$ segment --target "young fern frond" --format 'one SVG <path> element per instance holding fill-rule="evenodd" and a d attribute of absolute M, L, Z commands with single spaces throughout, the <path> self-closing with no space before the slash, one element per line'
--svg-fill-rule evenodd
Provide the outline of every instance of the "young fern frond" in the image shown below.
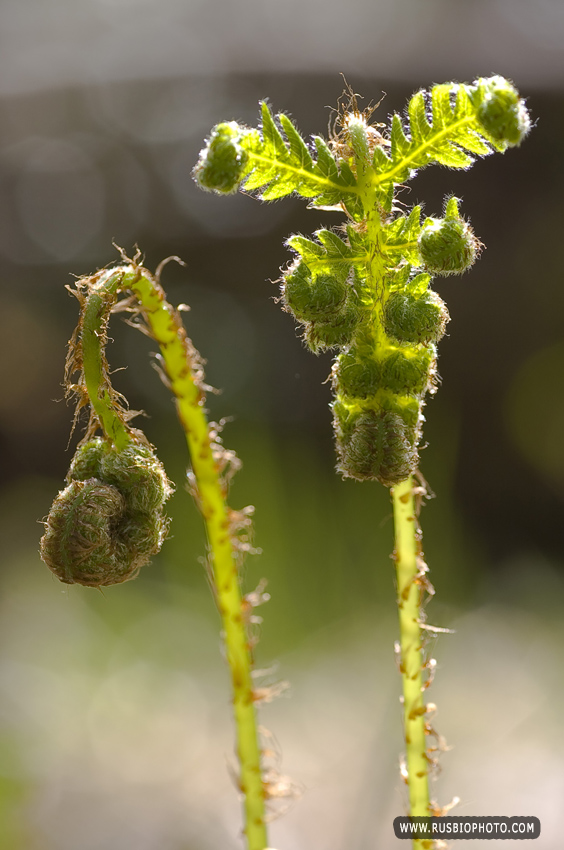
<path fill-rule="evenodd" d="M 281 275 L 281 302 L 302 327 L 305 344 L 315 353 L 330 348 L 338 351 L 331 371 L 335 398 L 332 405 L 340 473 L 356 480 L 376 480 L 393 489 L 400 622 L 406 752 L 406 780 L 409 786 L 410 815 L 424 815 L 440 811 L 429 803 L 428 773 L 434 759 L 426 740 L 423 670 L 427 663 L 422 652 L 422 593 L 428 588 L 414 498 L 413 476 L 417 473 L 425 397 L 436 388 L 436 346 L 450 317 L 442 299 L 430 288 L 433 275 L 460 275 L 472 265 L 483 247 L 461 215 L 457 198 L 446 198 L 443 216 L 422 219 L 418 205 L 406 215 L 394 203 L 396 188 L 428 165 L 435 164 L 466 170 L 477 158 L 519 144 L 531 128 L 529 115 L 513 84 L 497 75 L 469 84 L 446 83 L 416 93 L 409 101 L 405 120 L 395 113 L 387 129 L 369 124 L 370 110 L 360 113 L 354 95 L 339 116 L 339 129 L 327 143 L 317 136 L 309 148 L 287 116 L 278 115 L 278 125 L 264 102 L 260 129 L 253 130 L 233 122 L 216 126 L 192 173 L 202 188 L 220 193 L 259 190 L 258 198 L 271 200 L 295 193 L 310 200 L 310 206 L 339 210 L 347 216 L 346 237 L 326 229 L 316 231 L 314 240 L 295 234 L 286 241 L 296 257 Z M 418 850 L 432 846 L 433 842 L 415 840 Z"/>
<path fill-rule="evenodd" d="M 477 156 L 484 156 L 519 143 L 530 127 L 528 113 L 513 87 L 502 77 L 495 76 L 470 84 L 436 84 L 429 92 L 419 91 L 409 101 L 405 122 L 397 113 L 393 116 L 389 133 L 384 137 L 372 126 L 365 153 L 370 155 L 371 185 L 381 187 L 405 182 L 420 169 L 434 163 L 457 169 L 467 169 Z M 193 173 L 201 188 L 222 193 L 231 193 L 242 187 L 247 191 L 262 189 L 258 196 L 263 200 L 273 200 L 295 193 L 312 201 L 312 206 L 332 206 L 350 202 L 363 192 L 353 149 L 350 156 L 343 156 L 342 147 L 329 145 L 319 136 L 313 137 L 314 150 L 310 149 L 289 117 L 282 113 L 277 115 L 278 125 L 267 103 L 262 101 L 260 130 L 252 130 L 235 122 L 216 125 Z"/>
<path fill-rule="evenodd" d="M 123 257 L 127 264 L 80 279 L 74 292 L 80 303 L 80 321 L 70 343 L 65 377 L 68 391 L 78 397 L 77 414 L 83 407 L 91 410 L 86 434 L 78 447 L 67 476 L 68 486 L 57 495 L 46 522 L 41 545 L 42 559 L 63 582 L 102 587 L 130 580 L 159 551 L 169 526 L 162 509 L 173 488 L 143 433 L 128 424 L 135 412 L 129 411 L 124 398 L 112 388 L 105 352 L 109 315 L 121 308 L 138 315 L 134 323 L 159 344 L 163 378 L 173 395 L 189 450 L 192 469 L 188 476 L 189 488 L 204 519 L 208 540 L 210 577 L 222 623 L 227 661 L 230 669 L 240 771 L 238 786 L 244 798 L 245 832 L 248 850 L 264 850 L 268 845 L 264 802 L 280 792 L 275 771 L 263 772 L 261 744 L 255 707 L 269 689 L 256 689 L 253 680 L 253 642 L 248 629 L 252 609 L 267 598 L 259 591 L 242 597 L 239 572 L 249 547 L 250 511 L 234 511 L 227 502 L 231 472 L 237 469 L 238 459 L 221 445 L 216 426 L 206 420 L 202 361 L 187 336 L 179 312 L 169 304 L 157 278 L 136 262 Z M 125 300 L 117 303 L 118 293 L 125 293 Z"/>
<path fill-rule="evenodd" d="M 465 169 L 472 165 L 475 156 L 484 156 L 495 151 L 503 152 L 509 145 L 517 143 L 528 130 L 528 116 L 524 107 L 518 100 L 510 120 L 504 119 L 505 125 L 495 118 L 501 103 L 507 96 L 507 82 L 498 76 L 487 80 L 479 79 L 474 85 L 444 84 L 434 86 L 429 93 L 418 91 L 410 100 L 407 111 L 408 120 L 406 127 L 397 113 L 393 116 L 390 137 L 390 153 L 387 164 L 380 149 L 375 165 L 377 172 L 376 182 L 383 184 L 391 182 L 397 184 L 405 182 L 419 169 L 434 163 L 457 169 Z"/>
<path fill-rule="evenodd" d="M 358 193 L 355 177 L 347 163 L 339 164 L 322 137 L 315 137 L 316 160 L 291 120 L 284 113 L 276 116 L 286 136 L 285 140 L 267 104 L 263 102 L 261 106 L 261 132 L 250 130 L 234 122 L 219 124 L 213 130 L 208 145 L 211 157 L 203 156 L 196 170 L 196 177 L 202 188 L 226 194 L 236 191 L 243 184 L 246 191 L 261 189 L 259 196 L 262 200 L 275 200 L 295 193 L 312 201 L 312 205 L 319 206 L 337 204 L 350 193 Z"/>
<path fill-rule="evenodd" d="M 369 397 L 348 393 L 343 380 L 336 380 L 335 425 L 341 472 L 356 479 L 376 478 L 389 486 L 398 483 L 417 468 L 425 392 L 434 389 L 435 364 L 434 345 L 443 334 L 449 315 L 443 302 L 428 289 L 431 275 L 460 274 L 472 265 L 482 246 L 460 214 L 456 198 L 448 199 L 443 217 L 422 219 L 420 206 L 405 215 L 393 209 L 394 187 L 412 177 L 418 169 L 433 163 L 466 169 L 475 158 L 517 144 L 529 129 L 529 116 L 515 88 L 500 76 L 468 83 L 435 85 L 428 93 L 418 92 L 409 101 L 406 124 L 396 113 L 387 132 L 370 125 L 356 108 L 341 116 L 341 132 L 327 143 L 315 136 L 315 152 L 309 148 L 287 116 L 278 116 L 278 124 L 264 102 L 260 130 L 252 130 L 234 123 L 217 125 L 193 172 L 196 180 L 206 189 L 224 193 L 240 188 L 260 191 L 259 197 L 268 201 L 294 192 L 310 200 L 312 205 L 338 207 L 349 216 L 345 238 L 325 228 L 316 232 L 316 242 L 296 234 L 286 242 L 298 257 L 282 275 L 282 301 L 302 326 L 305 343 L 315 352 L 335 347 L 349 358 L 358 354 L 357 370 L 380 371 L 380 385 Z M 411 376 L 414 361 L 428 363 L 426 381 Z M 366 443 L 380 446 L 374 457 L 358 458 Z M 398 418 L 402 423 L 399 442 L 389 433 Z M 389 464 L 381 454 L 388 452 L 396 458 Z"/>

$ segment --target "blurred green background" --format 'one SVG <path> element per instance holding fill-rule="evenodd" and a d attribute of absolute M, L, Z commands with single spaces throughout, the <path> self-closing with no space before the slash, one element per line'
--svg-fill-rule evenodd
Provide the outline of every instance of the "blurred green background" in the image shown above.
<path fill-rule="evenodd" d="M 172 536 L 137 581 L 100 592 L 61 585 L 38 559 L 41 522 L 63 481 L 77 436 L 68 444 L 72 411 L 61 398 L 65 347 L 76 322 L 77 306 L 63 285 L 118 258 L 111 240 L 131 251 L 138 242 L 151 269 L 171 253 L 186 260 L 186 269 L 169 264 L 162 279 L 172 301 L 190 304 L 185 326 L 207 362 L 207 380 L 222 392 L 207 399 L 212 418 L 228 418 L 223 439 L 245 463 L 232 488 L 231 504 L 256 506 L 255 543 L 263 552 L 246 562 L 245 589 L 267 577 L 270 594 L 256 658 L 267 682 L 291 681 L 291 690 L 261 712 L 262 722 L 276 735 L 275 757 L 304 793 L 272 827 L 272 846 L 282 850 L 369 850 L 399 846 L 390 824 L 406 807 L 398 770 L 401 724 L 393 646 L 396 634 L 390 503 L 384 487 L 341 481 L 334 471 L 327 355 L 314 359 L 296 339 L 292 319 L 275 305 L 277 270 L 290 259 L 282 241 L 291 233 L 340 223 L 335 213 L 308 210 L 296 199 L 265 206 L 245 196 L 219 198 L 198 192 L 189 174 L 211 125 L 227 118 L 255 124 L 259 97 L 292 114 L 304 134 L 325 131 L 346 79 L 369 103 L 386 95 L 374 118 L 384 121 L 418 86 L 497 73 L 511 77 L 526 98 L 536 125 L 521 149 L 477 163 L 470 174 L 428 168 L 401 197 L 409 204 L 424 201 L 428 215 L 440 214 L 444 194 L 456 193 L 487 250 L 468 276 L 436 282 L 453 318 L 440 348 L 441 387 L 428 406 L 421 469 L 436 496 L 422 511 L 425 549 L 437 595 L 428 608 L 430 622 L 456 631 L 437 640 L 438 675 L 428 697 L 439 705 L 436 727 L 450 743 L 434 793 L 442 805 L 459 796 L 458 814 L 536 815 L 543 825 L 538 850 L 561 847 L 558 817 L 564 792 L 561 655 L 563 643 L 564 303 L 561 266 L 564 114 L 564 8 L 559 0 L 464 2 L 448 0 L 353 0 L 345 7 L 334 2 L 157 0 L 4 0 L 0 8 L 0 284 L 1 288 L 0 509 L 0 850 L 206 850 L 241 847 L 239 804 L 230 774 L 234 761 L 227 672 L 220 653 L 219 624 L 200 561 L 206 548 L 201 521 L 183 485 L 188 458 L 170 398 L 150 366 L 151 342 L 114 319 L 109 356 L 118 389 L 149 416 L 141 422 L 178 487 L 171 504 Z"/>

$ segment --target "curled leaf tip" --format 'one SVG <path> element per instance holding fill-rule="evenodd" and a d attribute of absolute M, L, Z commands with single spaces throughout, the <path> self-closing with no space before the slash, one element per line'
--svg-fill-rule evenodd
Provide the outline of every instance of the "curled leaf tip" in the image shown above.
<path fill-rule="evenodd" d="M 56 497 L 46 521 L 40 551 L 43 561 L 62 582 L 98 587 L 121 583 L 137 576 L 139 571 L 161 547 L 167 533 L 168 521 L 163 512 L 164 504 L 172 492 L 172 487 L 159 460 L 149 447 L 132 443 L 120 451 L 103 438 L 95 438 L 78 447 L 67 476 L 68 484 Z"/>

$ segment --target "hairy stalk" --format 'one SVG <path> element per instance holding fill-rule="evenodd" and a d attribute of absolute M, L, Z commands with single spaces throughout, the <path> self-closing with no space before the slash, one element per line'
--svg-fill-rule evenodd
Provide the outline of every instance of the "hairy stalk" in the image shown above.
<path fill-rule="evenodd" d="M 405 778 L 409 790 L 410 812 L 411 816 L 430 816 L 430 803 L 428 773 L 427 737 L 425 717 L 426 707 L 423 698 L 423 680 L 422 671 L 424 662 L 422 649 L 421 616 L 421 604 L 423 591 L 420 561 L 420 537 L 414 502 L 413 481 L 411 477 L 392 489 L 395 533 L 395 548 L 394 553 L 397 581 L 397 596 L 400 630 L 400 669 L 403 687 L 403 714 L 406 755 Z M 418 850 L 427 850 L 433 842 L 416 841 L 413 846 Z"/>
<path fill-rule="evenodd" d="M 115 405 L 107 375 L 107 365 L 105 359 L 105 343 L 108 320 L 111 309 L 116 300 L 120 279 L 112 274 L 107 274 L 90 294 L 85 303 L 81 323 L 81 346 L 84 381 L 89 403 L 98 419 L 102 430 L 106 437 L 114 443 L 118 449 L 124 448 L 132 439 L 131 433 Z"/>
<path fill-rule="evenodd" d="M 245 818 L 245 832 L 249 850 L 264 850 L 268 845 L 265 821 L 265 791 L 262 778 L 260 749 L 252 677 L 252 656 L 248 638 L 238 572 L 238 552 L 233 540 L 231 512 L 226 503 L 227 487 L 221 478 L 218 460 L 214 455 L 208 424 L 204 413 L 201 382 L 194 377 L 193 364 L 194 353 L 177 312 L 165 299 L 164 293 L 157 281 L 144 270 L 133 268 L 123 271 L 123 286 L 131 290 L 139 300 L 140 309 L 152 336 L 159 343 L 166 375 L 175 398 L 179 418 L 185 434 L 191 459 L 193 474 L 192 488 L 206 525 L 217 602 L 223 625 L 227 659 L 231 674 L 237 741 L 237 751 L 241 769 L 240 788 L 244 796 Z"/>
<path fill-rule="evenodd" d="M 265 822 L 265 802 L 270 784 L 263 780 L 255 703 L 260 696 L 253 688 L 251 643 L 248 632 L 249 610 L 255 603 L 240 593 L 239 566 L 248 544 L 244 533 L 251 523 L 246 513 L 231 510 L 227 503 L 229 473 L 236 469 L 234 454 L 225 450 L 205 416 L 203 371 L 199 357 L 187 336 L 178 312 L 168 303 L 157 279 L 133 260 L 125 265 L 80 280 L 74 293 L 81 303 L 81 319 L 70 345 L 66 374 L 68 390 L 78 396 L 77 410 L 90 405 L 91 412 L 85 440 L 80 445 L 69 472 L 69 486 L 57 497 L 46 525 L 47 530 L 42 542 L 42 557 L 63 581 L 102 586 L 135 577 L 141 564 L 137 552 L 128 570 L 107 575 L 108 549 L 112 545 L 112 563 L 121 559 L 130 542 L 132 525 L 139 528 L 137 538 L 146 533 L 146 524 L 157 515 L 158 542 L 151 538 L 142 553 L 142 564 L 158 549 L 166 532 L 166 523 L 155 510 L 172 491 L 142 432 L 130 427 L 127 421 L 135 414 L 124 407 L 124 400 L 111 386 L 105 352 L 109 316 L 114 310 L 125 309 L 142 317 L 136 324 L 158 343 L 161 353 L 162 376 L 175 397 L 178 415 L 186 437 L 192 465 L 188 483 L 206 524 L 213 589 L 222 621 L 227 660 L 231 675 L 241 790 L 244 798 L 245 832 L 248 850 L 265 850 L 268 843 Z M 153 463 L 152 475 L 162 486 L 157 500 L 142 467 Z M 77 533 L 77 520 L 87 509 L 87 519 Z M 128 299 L 116 305 L 119 292 L 132 293 Z M 78 383 L 71 385 L 70 376 L 79 371 Z M 115 459 L 119 459 L 120 473 L 116 478 Z M 105 439 L 92 437 L 101 428 Z"/>

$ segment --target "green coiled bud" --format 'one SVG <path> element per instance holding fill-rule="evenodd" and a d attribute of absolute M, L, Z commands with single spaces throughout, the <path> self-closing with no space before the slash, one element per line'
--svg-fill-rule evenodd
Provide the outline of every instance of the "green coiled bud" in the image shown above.
<path fill-rule="evenodd" d="M 120 583 L 135 577 L 139 571 L 160 549 L 167 532 L 168 521 L 163 512 L 163 505 L 173 490 L 161 464 L 149 447 L 132 443 L 120 452 L 103 439 L 94 438 L 78 448 L 67 476 L 68 486 L 57 495 L 45 524 L 45 533 L 41 541 L 41 558 L 63 582 L 99 587 Z"/>
<path fill-rule="evenodd" d="M 100 466 L 100 476 L 102 480 L 118 488 L 124 495 L 128 504 L 128 508 L 131 513 L 152 513 L 161 510 L 165 500 L 171 492 L 169 483 L 162 464 L 148 446 L 138 445 L 132 443 L 120 452 L 108 451 L 103 455 Z"/>
<path fill-rule="evenodd" d="M 101 460 L 103 456 L 109 449 L 109 444 L 104 440 L 100 438 L 94 438 L 79 446 L 76 451 L 71 461 L 70 467 L 66 477 L 67 483 L 73 480 L 80 481 L 84 481 L 91 478 L 99 477 Z"/>
<path fill-rule="evenodd" d="M 333 369 L 333 380 L 335 391 L 348 397 L 364 399 L 374 396 L 381 384 L 381 375 L 380 364 L 372 358 L 360 356 L 359 352 L 353 348 L 349 352 L 340 354 Z"/>
<path fill-rule="evenodd" d="M 360 312 L 355 304 L 348 302 L 342 312 L 336 314 L 333 320 L 329 322 L 318 321 L 314 322 L 307 322 L 305 326 L 304 339 L 307 345 L 314 354 L 328 349 L 345 347 L 351 343 L 361 317 Z"/>
<path fill-rule="evenodd" d="M 333 275 L 321 274 L 313 278 L 308 268 L 303 262 L 289 271 L 284 277 L 282 287 L 282 300 L 287 309 L 300 321 L 327 321 L 338 314 L 344 304 L 347 294 L 347 284 Z"/>
<path fill-rule="evenodd" d="M 505 143 L 510 146 L 516 146 L 523 140 L 530 130 L 531 124 L 529 115 L 524 102 L 513 85 L 507 80 L 499 75 L 488 79 L 481 79 L 477 81 L 478 87 L 484 87 L 485 91 L 477 112 L 477 118 L 489 135 L 498 142 Z"/>
<path fill-rule="evenodd" d="M 418 350 L 397 350 L 383 360 L 381 364 L 381 384 L 394 393 L 400 395 L 410 394 L 419 396 L 425 393 L 432 383 L 436 358 L 436 351 L 434 345 Z"/>
<path fill-rule="evenodd" d="M 382 398 L 381 407 L 383 411 L 399 416 L 405 427 L 405 435 L 409 442 L 414 446 L 418 445 L 421 434 L 421 430 L 423 422 L 421 399 L 417 396 L 413 395 L 407 395 L 402 397 L 389 395 Z"/>
<path fill-rule="evenodd" d="M 448 311 L 444 302 L 434 291 L 427 291 L 418 297 L 408 294 L 397 292 L 392 293 L 386 303 L 384 311 L 384 322 L 386 333 L 400 342 L 425 344 L 437 342 L 444 334 L 446 324 L 449 319 Z"/>
<path fill-rule="evenodd" d="M 470 226 L 462 219 L 448 216 L 443 219 L 429 218 L 425 223 L 418 240 L 419 250 L 425 269 L 432 274 L 445 275 L 460 274 L 465 271 L 475 262 L 480 244 Z"/>
<path fill-rule="evenodd" d="M 344 477 L 349 477 L 360 481 L 369 480 L 377 480 L 386 486 L 392 486 L 406 479 L 416 469 L 418 461 L 418 453 L 410 434 L 411 430 L 399 413 L 386 410 L 366 410 L 343 419 L 341 409 L 335 404 L 335 429 L 339 458 L 338 469 Z"/>
<path fill-rule="evenodd" d="M 243 178 L 248 159 L 248 153 L 239 144 L 244 130 L 235 122 L 227 122 L 216 125 L 212 131 L 206 148 L 201 151 L 199 159 L 193 170 L 194 179 L 203 189 L 222 194 L 231 194 L 237 192 Z"/>

